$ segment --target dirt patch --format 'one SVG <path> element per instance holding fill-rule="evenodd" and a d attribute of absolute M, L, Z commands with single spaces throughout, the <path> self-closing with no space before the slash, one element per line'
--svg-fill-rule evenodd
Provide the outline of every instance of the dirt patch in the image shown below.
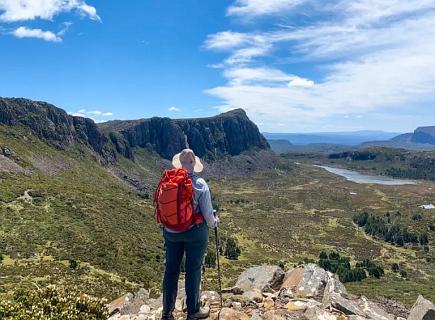
<path fill-rule="evenodd" d="M 8 158 L 3 155 L 0 155 L 0 172 L 6 172 L 23 173 L 27 172 L 26 170 L 12 160 Z"/>
<path fill-rule="evenodd" d="M 37 157 L 30 157 L 29 160 L 33 166 L 44 174 L 48 176 L 55 176 L 64 171 L 68 170 L 73 165 L 63 158 L 59 157 L 61 158 L 51 159 L 43 156 L 39 156 Z"/>

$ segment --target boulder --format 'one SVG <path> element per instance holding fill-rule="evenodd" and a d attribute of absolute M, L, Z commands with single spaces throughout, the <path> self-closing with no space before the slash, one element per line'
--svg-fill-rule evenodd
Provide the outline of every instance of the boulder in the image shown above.
<path fill-rule="evenodd" d="M 283 282 L 282 287 L 283 288 L 296 288 L 299 284 L 302 278 L 304 272 L 304 268 L 300 267 L 299 267 L 287 272 L 287 273 Z"/>
<path fill-rule="evenodd" d="M 251 316 L 250 320 L 264 320 L 264 319 L 259 311 L 258 312 L 257 310 L 253 312 Z"/>
<path fill-rule="evenodd" d="M 243 296 L 249 301 L 253 301 L 259 303 L 263 301 L 263 296 L 262 292 L 258 289 L 254 289 L 254 290 L 247 291 L 243 293 Z"/>
<path fill-rule="evenodd" d="M 236 310 L 229 308 L 223 308 L 220 313 L 220 315 L 219 319 L 222 320 L 250 320 L 250 317 L 246 314 Z"/>
<path fill-rule="evenodd" d="M 394 316 L 389 314 L 382 309 L 375 303 L 370 301 L 363 296 L 357 300 L 353 300 L 347 299 L 339 294 L 334 292 L 330 294 L 330 303 L 333 307 L 347 315 L 354 315 L 374 320 L 393 320 L 396 318 Z"/>
<path fill-rule="evenodd" d="M 389 314 L 381 308 L 375 303 L 367 299 L 366 297 L 362 296 L 359 300 L 358 304 L 360 308 L 364 312 L 363 316 L 364 316 L 370 319 L 377 320 L 395 320 L 394 316 Z"/>
<path fill-rule="evenodd" d="M 271 310 L 264 313 L 263 318 L 265 320 L 284 320 L 286 319 L 285 316 L 282 311 L 275 310 Z"/>
<path fill-rule="evenodd" d="M 263 265 L 261 266 L 253 267 L 246 270 L 240 275 L 235 286 L 244 291 L 248 291 L 256 289 L 263 291 L 269 291 L 270 289 L 277 290 L 279 289 L 281 285 L 285 275 L 284 271 L 280 267 L 276 266 L 268 265 Z"/>
<path fill-rule="evenodd" d="M 349 300 L 336 293 L 331 293 L 330 296 L 330 305 L 336 309 L 342 312 L 347 315 L 355 315 L 364 316 L 365 314 L 363 310 L 359 307 L 358 302 L 359 301 Z"/>
<path fill-rule="evenodd" d="M 310 307 L 305 311 L 304 316 L 307 320 L 336 320 L 337 318 L 336 316 L 329 312 L 317 306 L 314 306 Z"/>
<path fill-rule="evenodd" d="M 204 291 L 202 292 L 201 293 L 201 301 L 202 301 L 206 304 L 210 305 L 211 304 L 220 304 L 220 297 L 218 292 L 214 291 Z"/>
<path fill-rule="evenodd" d="M 319 306 L 319 308 L 321 304 L 319 302 L 312 300 L 304 300 L 298 299 L 296 300 L 292 300 L 288 302 L 285 306 L 285 307 L 289 312 L 304 311 L 310 307 L 313 306 Z"/>
<path fill-rule="evenodd" d="M 132 293 L 128 293 L 124 295 L 109 303 L 107 307 L 108 307 L 109 315 L 113 315 L 117 313 L 119 313 L 129 304 L 133 301 L 134 297 Z"/>
<path fill-rule="evenodd" d="M 273 299 L 269 297 L 268 297 L 264 299 L 263 303 L 263 307 L 266 309 L 272 309 L 274 307 L 275 303 Z"/>
<path fill-rule="evenodd" d="M 304 270 L 296 289 L 296 294 L 301 296 L 312 297 L 321 296 L 325 288 L 329 278 L 326 271 L 315 264 L 307 264 L 304 268 Z"/>
<path fill-rule="evenodd" d="M 243 290 L 240 288 L 236 286 L 232 286 L 234 287 L 226 288 L 222 289 L 222 293 L 230 293 L 235 295 L 239 295 L 243 294 Z"/>
<path fill-rule="evenodd" d="M 140 310 L 143 305 L 148 304 L 149 296 L 149 292 L 142 288 L 138 290 L 138 291 L 133 297 L 133 299 L 129 300 L 120 310 L 120 315 L 138 314 Z"/>
<path fill-rule="evenodd" d="M 416 301 L 412 307 L 409 314 L 408 319 L 409 320 L 434 320 L 435 318 L 435 309 L 434 304 L 430 301 L 426 299 L 421 295 L 419 295 Z"/>
<path fill-rule="evenodd" d="M 347 292 L 345 287 L 333 274 L 328 272 L 328 281 L 324 290 L 322 302 L 323 303 L 325 307 L 329 307 L 331 304 L 331 293 L 335 293 L 341 296 L 347 296 Z"/>

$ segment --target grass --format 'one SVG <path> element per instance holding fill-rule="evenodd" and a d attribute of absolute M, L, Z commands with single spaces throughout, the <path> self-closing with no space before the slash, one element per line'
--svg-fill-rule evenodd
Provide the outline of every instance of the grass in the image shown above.
<path fill-rule="evenodd" d="M 368 258 L 373 259 L 387 270 L 387 277 L 382 280 L 369 279 L 358 283 L 346 284 L 351 292 L 374 297 L 381 295 L 392 297 L 409 305 L 414 302 L 419 292 L 430 299 L 435 300 L 433 285 L 435 277 L 433 248 L 434 235 L 429 233 L 430 245 L 427 252 L 421 247 L 396 247 L 377 239 L 371 238 L 353 224 L 352 215 L 360 210 L 369 210 L 377 214 L 400 211 L 402 215 L 402 223 L 410 226 L 410 230 L 425 231 L 434 218 L 431 213 L 418 208 L 420 202 L 433 196 L 429 188 L 434 187 L 433 182 L 423 182 L 414 186 L 371 186 L 352 183 L 309 165 L 301 165 L 294 171 L 258 174 L 248 179 L 244 177 L 210 181 L 211 189 L 215 190 L 215 197 L 219 199 L 222 212 L 222 229 L 227 236 L 232 235 L 239 239 L 242 250 L 240 261 L 225 263 L 225 277 L 233 284 L 241 267 L 281 260 L 289 267 L 306 260 L 317 260 L 320 251 L 336 250 L 345 255 L 350 257 L 353 262 Z M 392 262 L 397 262 L 408 274 L 408 281 L 393 276 L 390 271 Z M 421 213 L 422 219 L 416 222 L 410 218 L 416 213 Z M 392 276 L 394 281 L 394 289 L 387 286 Z M 354 191 L 358 195 L 350 195 Z M 405 296 L 400 292 L 408 292 Z"/>
<path fill-rule="evenodd" d="M 80 286 L 90 294 L 103 295 L 108 298 L 114 298 L 121 292 L 142 286 L 147 287 L 159 286 L 162 267 L 160 259 L 163 255 L 163 250 L 160 230 L 154 220 L 151 205 L 128 187 L 121 183 L 93 158 L 87 155 L 88 150 L 79 148 L 65 152 L 52 149 L 22 129 L 14 129 L 2 127 L 0 131 L 0 143 L 11 149 L 21 157 L 22 166 L 33 170 L 31 175 L 0 172 L 2 192 L 0 198 L 0 252 L 7 256 L 0 270 L 0 290 L 7 291 L 32 282 L 32 277 L 37 277 L 40 283 L 67 283 Z M 69 165 L 52 177 L 32 167 L 31 158 L 42 157 L 54 161 L 61 159 Z M 63 262 L 71 259 L 83 262 L 80 272 L 70 270 Z M 40 259 L 41 256 L 50 256 L 50 259 Z M 27 192 L 34 197 L 23 197 Z"/>
<path fill-rule="evenodd" d="M 142 286 L 159 293 L 163 267 L 163 243 L 159 228 L 154 220 L 151 200 L 142 195 L 150 195 L 161 173 L 160 160 L 149 150 L 135 150 L 135 162 L 120 157 L 115 167 L 100 166 L 98 157 L 83 145 L 67 151 L 61 151 L 51 148 L 22 128 L 0 126 L 0 144 L 11 149 L 21 158 L 18 163 L 33 174 L 0 172 L 1 189 L 0 198 L 0 251 L 4 258 L 0 268 L 0 295 L 20 287 L 44 286 L 50 284 L 74 286 L 87 293 L 111 299 Z M 403 224 L 409 225 L 411 230 L 424 231 L 435 218 L 429 210 L 418 209 L 418 205 L 432 201 L 435 182 L 425 181 L 416 185 L 398 186 L 376 186 L 355 184 L 308 164 L 291 165 L 239 177 L 214 177 L 207 179 L 214 196 L 221 209 L 221 235 L 236 238 L 242 250 L 241 256 L 234 262 L 221 257 L 224 286 L 232 286 L 241 272 L 247 267 L 264 263 L 273 264 L 284 263 L 288 269 L 304 261 L 316 261 L 320 252 L 335 250 L 351 258 L 352 262 L 368 258 L 373 259 L 387 270 L 385 278 L 378 280 L 369 279 L 346 285 L 350 292 L 371 297 L 382 295 L 397 299 L 409 305 L 414 302 L 419 293 L 435 301 L 434 238 L 434 234 L 428 231 L 430 244 L 425 251 L 422 247 L 396 247 L 368 236 L 353 224 L 352 216 L 363 209 L 378 214 L 401 211 Z M 204 275 L 203 289 L 217 289 L 217 273 L 215 269 L 207 269 Z M 408 274 L 406 281 L 388 270 L 393 262 L 397 262 Z M 142 197 L 129 184 L 123 183 L 120 174 L 125 176 L 141 190 Z M 79 267 L 74 269 L 69 268 L 69 260 L 77 260 Z M 34 159 L 43 159 L 48 168 L 55 167 L 55 172 L 49 170 Z M 211 233 L 209 247 L 214 251 L 214 237 Z M 410 218 L 417 213 L 422 216 L 417 222 Z"/>

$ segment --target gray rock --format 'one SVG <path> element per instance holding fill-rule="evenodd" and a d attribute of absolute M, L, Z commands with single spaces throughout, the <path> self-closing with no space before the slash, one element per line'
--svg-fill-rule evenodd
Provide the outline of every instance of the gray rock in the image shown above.
<path fill-rule="evenodd" d="M 421 295 L 419 295 L 419 296 L 414 304 L 411 309 L 408 318 L 408 320 L 435 320 L 435 309 L 434 304 L 430 301 L 426 299 Z"/>
<path fill-rule="evenodd" d="M 252 314 L 251 319 L 249 320 L 263 320 L 264 318 L 262 317 L 260 312 L 256 311 L 255 310 Z"/>
<path fill-rule="evenodd" d="M 236 286 L 232 286 L 234 287 L 226 288 L 222 289 L 222 293 L 230 293 L 235 295 L 239 295 L 243 294 L 243 290 L 240 288 Z"/>
<path fill-rule="evenodd" d="M 364 316 L 365 314 L 363 310 L 359 307 L 358 302 L 358 301 L 349 300 L 343 297 L 339 294 L 334 292 L 330 294 L 330 305 L 331 305 L 336 309 L 342 312 L 347 315 L 355 315 Z"/>
<path fill-rule="evenodd" d="M 146 289 L 141 288 L 134 296 L 130 294 L 128 302 L 120 309 L 120 314 L 123 315 L 130 315 L 139 313 L 140 310 L 143 305 L 148 305 L 149 301 L 149 293 Z"/>
<path fill-rule="evenodd" d="M 220 320 L 249 320 L 250 318 L 249 316 L 244 313 L 241 312 L 233 309 L 227 308 L 223 308 L 220 313 Z"/>
<path fill-rule="evenodd" d="M 333 274 L 328 272 L 328 281 L 324 290 L 322 302 L 323 303 L 325 307 L 329 307 L 331 304 L 331 294 L 334 293 L 347 297 L 347 291 L 345 287 Z"/>
<path fill-rule="evenodd" d="M 395 320 L 394 316 L 389 314 L 381 308 L 375 303 L 367 299 L 366 297 L 362 296 L 360 299 L 358 304 L 360 308 L 365 313 L 362 315 L 370 319 L 377 320 Z"/>
<path fill-rule="evenodd" d="M 309 320 L 336 320 L 336 316 L 332 314 L 327 311 L 316 306 L 312 306 L 307 309 L 304 314 L 305 318 Z"/>
<path fill-rule="evenodd" d="M 285 272 L 278 266 L 264 265 L 250 268 L 246 270 L 239 276 L 236 286 L 237 287 L 244 291 L 249 291 L 255 289 L 263 291 L 269 291 L 270 289 L 277 290 L 279 289 L 285 276 Z"/>
<path fill-rule="evenodd" d="M 358 300 L 353 300 L 347 299 L 339 294 L 334 292 L 330 294 L 330 303 L 333 307 L 347 315 L 354 315 L 374 320 L 395 320 L 394 316 L 389 314 L 382 309 L 375 303 L 370 301 L 366 298 L 362 297 Z"/>
<path fill-rule="evenodd" d="M 220 304 L 220 297 L 218 292 L 214 291 L 205 291 L 201 292 L 201 301 L 206 304 Z"/>
<path fill-rule="evenodd" d="M 247 299 L 247 300 L 256 302 L 258 303 L 263 301 L 263 297 L 262 293 L 259 289 L 255 289 L 253 290 L 247 291 L 243 293 L 243 297 L 244 295 Z"/>
<path fill-rule="evenodd" d="M 314 297 L 322 295 L 328 281 L 329 277 L 326 271 L 315 264 L 307 264 L 304 268 L 303 274 L 301 280 L 297 286 L 296 293 L 299 295 L 310 297 Z"/>

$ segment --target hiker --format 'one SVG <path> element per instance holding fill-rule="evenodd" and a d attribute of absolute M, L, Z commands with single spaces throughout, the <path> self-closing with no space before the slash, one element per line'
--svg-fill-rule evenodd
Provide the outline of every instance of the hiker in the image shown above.
<path fill-rule="evenodd" d="M 172 313 L 175 307 L 181 263 L 184 254 L 186 254 L 185 265 L 185 284 L 188 320 L 208 318 L 210 309 L 200 306 L 200 293 L 201 269 L 209 238 L 209 227 L 217 227 L 218 219 L 214 215 L 209 188 L 205 180 L 195 175 L 203 170 L 203 166 L 200 160 L 191 149 L 184 149 L 173 157 L 172 164 L 177 169 L 166 170 L 156 192 L 155 200 L 157 217 L 163 226 L 163 233 L 166 250 L 166 261 L 163 285 L 163 307 L 162 320 L 174 320 Z M 175 187 L 171 189 L 175 182 Z"/>

